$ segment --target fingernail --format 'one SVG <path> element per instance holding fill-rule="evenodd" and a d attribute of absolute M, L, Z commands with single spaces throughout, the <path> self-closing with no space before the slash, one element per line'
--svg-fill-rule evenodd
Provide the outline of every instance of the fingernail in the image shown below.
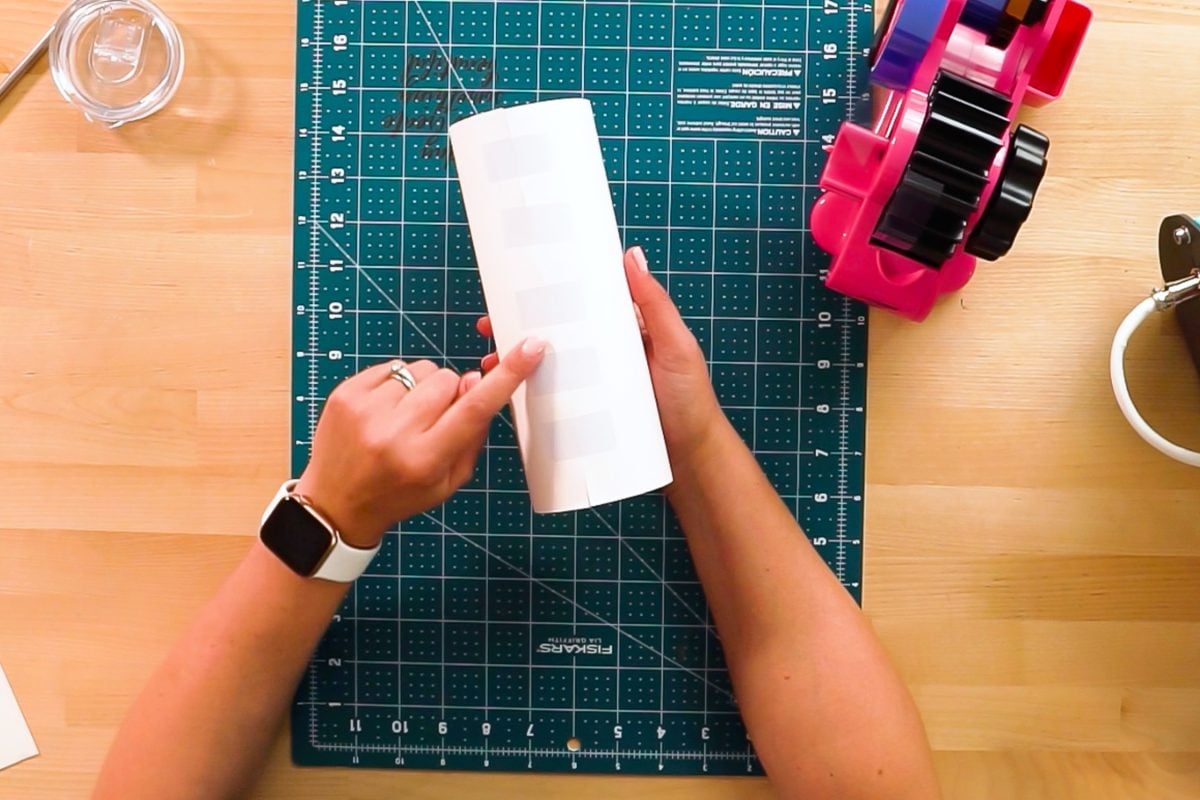
<path fill-rule="evenodd" d="M 479 372 L 471 371 L 462 377 L 462 383 L 465 390 L 469 390 L 475 387 L 480 381 L 482 376 Z"/>
<path fill-rule="evenodd" d="M 641 246 L 634 246 L 632 249 L 632 254 L 635 262 L 641 271 L 648 272 L 648 263 L 647 258 L 643 249 Z"/>
<path fill-rule="evenodd" d="M 532 336 L 526 339 L 521 346 L 522 351 L 525 355 L 532 356 L 540 356 L 546 351 L 547 343 L 543 338 Z"/>

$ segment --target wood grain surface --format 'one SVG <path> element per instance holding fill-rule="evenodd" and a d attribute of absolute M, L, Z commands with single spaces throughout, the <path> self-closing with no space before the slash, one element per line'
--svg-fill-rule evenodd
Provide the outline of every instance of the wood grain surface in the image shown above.
<path fill-rule="evenodd" d="M 1053 138 L 1051 171 L 1033 217 L 1011 258 L 982 266 L 975 280 L 919 327 L 879 313 L 872 316 L 869 414 L 866 609 L 911 686 L 927 725 L 947 797 L 955 800 L 1173 798 L 1200 797 L 1200 472 L 1170 463 L 1126 428 L 1109 393 L 1105 364 L 1111 335 L 1124 312 L 1158 281 L 1155 232 L 1166 213 L 1200 212 L 1200 71 L 1195 58 L 1200 9 L 1192 0 L 1097 0 L 1098 19 L 1064 101 L 1028 117 Z M 122 714 L 157 659 L 246 549 L 263 505 L 288 469 L 293 0 L 165 0 L 187 37 L 187 77 L 173 106 L 149 122 L 113 132 L 89 124 L 59 98 L 42 64 L 0 108 L 0 654 L 43 755 L 0 774 L 0 799 L 55 800 L 85 796 Z M 305 770 L 290 767 L 282 736 L 257 795 L 264 798 L 737 798 L 770 796 L 765 781 Z M 1134 394 L 1161 429 L 1200 446 L 1200 386 L 1170 319 L 1155 319 L 1130 350 Z M 6 71 L 51 22 L 59 5 L 48 0 L 2 0 L 0 71 Z"/>

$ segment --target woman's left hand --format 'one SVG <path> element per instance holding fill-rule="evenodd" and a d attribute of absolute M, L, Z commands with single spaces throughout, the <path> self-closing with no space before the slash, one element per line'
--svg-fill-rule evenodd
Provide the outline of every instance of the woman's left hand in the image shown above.
<path fill-rule="evenodd" d="M 350 545 L 373 548 L 390 525 L 441 504 L 470 479 L 493 417 L 507 404 L 516 388 L 535 371 L 545 351 L 545 341 L 529 338 L 508 353 L 484 378 L 475 371 L 462 376 L 424 360 L 407 366 L 417 381 L 411 392 L 392 376 L 390 363 L 369 368 L 340 384 L 329 396 L 315 434 L 311 459 L 296 489 L 329 518 Z"/>

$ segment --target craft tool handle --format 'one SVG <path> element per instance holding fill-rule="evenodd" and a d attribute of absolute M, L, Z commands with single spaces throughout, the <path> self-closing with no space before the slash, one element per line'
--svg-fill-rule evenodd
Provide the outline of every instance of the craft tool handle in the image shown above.
<path fill-rule="evenodd" d="M 50 39 L 53 33 L 53 26 L 43 36 L 40 40 L 10 72 L 0 83 L 0 102 L 32 68 L 48 49 Z"/>

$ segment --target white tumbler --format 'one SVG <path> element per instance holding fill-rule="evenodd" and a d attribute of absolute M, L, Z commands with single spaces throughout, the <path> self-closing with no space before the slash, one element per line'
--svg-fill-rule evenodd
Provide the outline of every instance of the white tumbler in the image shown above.
<path fill-rule="evenodd" d="M 632 497 L 670 484 L 672 477 L 644 348 L 623 269 L 623 254 L 591 104 L 585 99 L 563 99 L 489 111 L 454 123 L 449 133 L 488 310 L 499 353 L 505 353 L 525 337 L 536 334 L 549 342 L 547 355 L 534 377 L 513 396 L 513 416 L 534 511 L 548 513 L 580 509 Z"/>

